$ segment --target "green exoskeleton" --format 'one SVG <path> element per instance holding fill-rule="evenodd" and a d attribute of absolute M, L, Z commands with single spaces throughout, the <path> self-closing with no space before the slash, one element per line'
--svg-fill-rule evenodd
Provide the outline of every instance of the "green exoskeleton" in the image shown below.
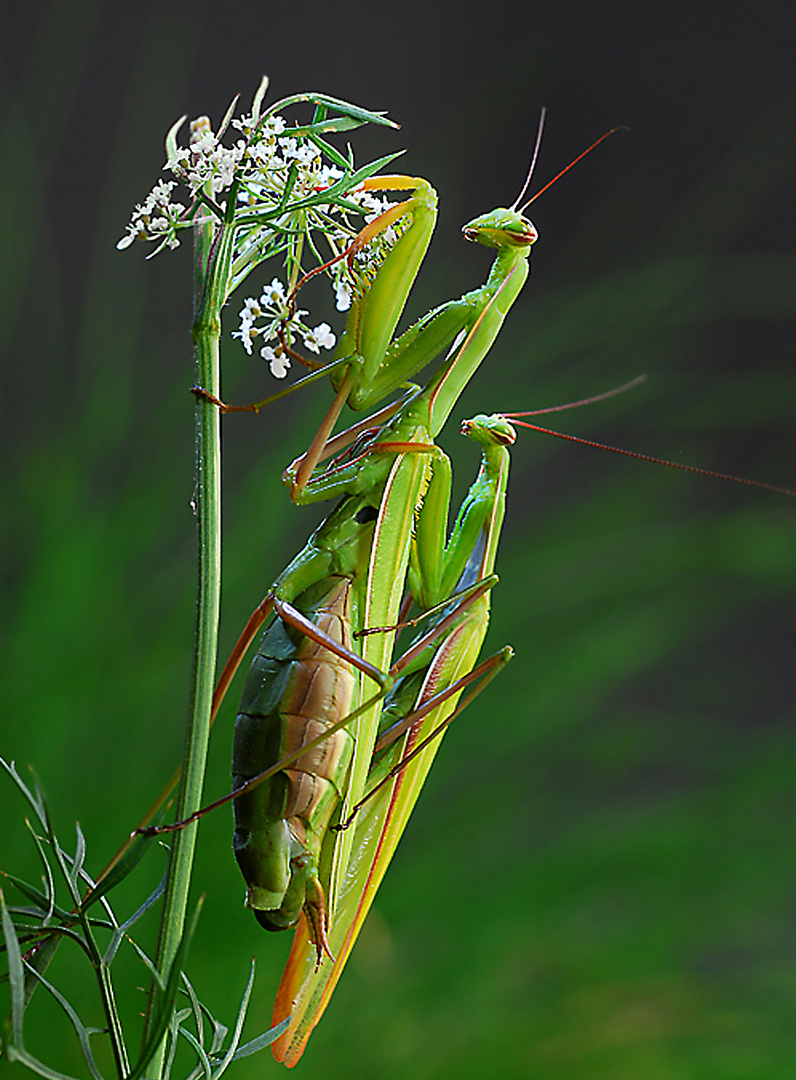
<path fill-rule="evenodd" d="M 409 575 L 414 599 L 422 610 L 433 610 L 436 629 L 426 629 L 407 651 L 411 658 L 402 668 L 386 698 L 361 797 L 339 815 L 353 852 L 338 883 L 326 947 L 331 955 L 319 956 L 312 945 L 313 931 L 309 921 L 300 925 L 276 1000 L 274 1024 L 291 1015 L 290 1026 L 273 1047 L 276 1058 L 291 1066 L 297 1061 L 312 1030 L 323 1013 L 405 827 L 438 748 L 443 729 L 455 714 L 458 699 L 473 674 L 487 681 L 512 657 L 508 647 L 476 668 L 477 658 L 488 626 L 490 590 L 504 509 L 510 446 L 515 438 L 514 428 L 501 417 L 480 416 L 463 424 L 462 432 L 482 444 L 481 471 L 464 499 L 449 540 L 445 542 L 450 494 L 450 469 L 446 458 L 437 459 L 412 544 Z M 323 841 L 323 862 L 331 864 L 335 841 L 328 832 Z"/>
<path fill-rule="evenodd" d="M 352 306 L 337 357 L 349 361 L 335 370 L 338 392 L 333 410 L 309 452 L 286 471 L 296 502 L 343 498 L 276 583 L 257 612 L 260 621 L 276 609 L 283 626 L 270 629 L 247 681 L 234 752 L 236 786 L 310 740 L 315 718 L 307 726 L 302 719 L 304 690 L 292 685 L 335 655 L 333 686 L 322 709 L 333 722 L 346 717 L 351 700 L 359 707 L 349 731 L 335 738 L 335 750 L 308 751 L 303 763 L 311 769 L 329 753 L 334 777 L 296 767 L 237 799 L 235 852 L 248 883 L 247 902 L 266 926 L 290 925 L 304 906 L 320 951 L 324 945 L 324 901 L 302 842 L 290 837 L 286 822 L 304 812 L 314 846 L 341 794 L 349 808 L 361 798 L 372 757 L 381 706 L 380 695 L 365 709 L 359 687 L 351 688 L 350 663 L 387 688 L 394 633 L 367 636 L 355 654 L 345 631 L 336 629 L 326 640 L 313 627 L 320 621 L 332 628 L 350 620 L 353 630 L 396 624 L 404 591 L 414 522 L 440 452 L 433 442 L 462 390 L 492 344 L 507 311 L 527 277 L 529 250 L 537 235 L 533 224 L 517 210 L 498 210 L 469 222 L 464 236 L 498 250 L 486 285 L 427 314 L 393 343 L 389 342 L 433 228 L 436 197 L 430 185 L 414 178 L 388 177 L 369 180 L 370 187 L 411 188 L 415 194 L 364 229 L 364 240 L 400 217 L 412 219 Z M 453 342 L 453 347 L 425 388 L 412 387 L 402 400 L 332 440 L 327 438 L 344 401 L 364 409 L 403 383 Z M 416 600 L 440 589 L 429 576 L 430 550 L 441 547 L 422 513 L 417 529 L 418 569 L 413 574 Z M 357 441 L 357 453 L 312 479 L 313 464 Z M 351 853 L 351 836 L 341 836 L 336 848 L 333 889 Z M 269 736 L 255 749 L 253 716 L 263 716 L 265 707 L 273 712 Z M 221 680 L 225 687 L 242 647 Z M 314 633 L 318 639 L 312 645 L 296 641 Z"/>
<path fill-rule="evenodd" d="M 528 256 L 538 233 L 519 208 L 497 209 L 465 225 L 464 236 L 498 251 L 484 286 L 431 311 L 393 342 L 391 338 L 432 233 L 437 197 L 427 181 L 406 177 L 372 177 L 365 182 L 370 189 L 412 190 L 411 197 L 370 223 L 351 247 L 353 252 L 380 230 L 402 218 L 404 228 L 394 246 L 356 294 L 333 368 L 334 401 L 310 449 L 285 472 L 296 503 L 336 498 L 341 500 L 273 586 L 246 627 L 215 694 L 218 702 L 258 626 L 275 611 L 278 618 L 265 634 L 245 687 L 233 751 L 236 807 L 235 853 L 247 882 L 247 902 L 263 925 L 278 930 L 304 917 L 276 1004 L 281 1020 L 299 999 L 289 1031 L 275 1048 L 278 1059 L 294 1064 L 326 1004 L 414 804 L 440 740 L 427 738 L 455 711 L 457 697 L 473 677 L 492 674 L 509 658 L 505 651 L 480 668 L 474 667 L 488 622 L 489 596 L 503 504 L 511 428 L 473 421 L 467 432 L 483 443 L 483 467 L 446 544 L 451 468 L 434 442 L 461 393 L 487 353 L 528 275 Z M 449 352 L 424 387 L 409 386 L 403 398 L 333 439 L 332 430 L 344 403 L 365 410 L 402 385 L 446 348 Z M 420 610 L 443 608 L 429 620 L 432 627 L 394 664 L 393 643 L 407 581 Z M 385 693 L 393 731 L 379 735 Z M 317 462 L 337 454 L 327 471 L 312 476 Z M 334 819 L 352 826 L 333 833 Z"/>
<path fill-rule="evenodd" d="M 457 334 L 461 340 L 424 389 L 413 388 L 393 416 L 374 430 L 372 418 L 350 430 L 349 441 L 370 430 L 354 459 L 328 469 L 295 493 L 298 502 L 342 496 L 340 503 L 277 582 L 261 608 L 261 614 L 275 607 L 284 625 L 269 629 L 247 680 L 234 749 L 236 787 L 320 733 L 316 726 L 344 719 L 355 696 L 349 663 L 376 681 L 369 695 L 388 685 L 393 632 L 364 637 L 360 655 L 352 653 L 349 633 L 370 627 L 390 627 L 396 623 L 405 586 L 411 543 L 414 536 L 413 591 L 421 606 L 434 594 L 438 601 L 448 596 L 433 557 L 439 561 L 445 534 L 439 527 L 436 490 L 451 484 L 438 479 L 413 533 L 413 524 L 432 474 L 449 475 L 449 465 L 433 442 L 456 399 L 493 340 L 509 302 L 527 275 L 527 256 L 536 231 L 515 212 L 507 247 L 499 251 L 500 276 L 495 271 L 484 289 L 438 310 L 400 338 L 396 356 L 412 355 L 411 370 L 424 363 Z M 304 765 L 324 759 L 319 768 L 335 775 L 303 771 L 299 763 L 237 799 L 235 852 L 248 883 L 247 901 L 263 924 L 273 928 L 294 924 L 303 906 L 319 951 L 325 947 L 323 893 L 318 884 L 316 859 L 307 857 L 306 838 L 316 847 L 341 795 L 349 808 L 362 796 L 376 738 L 381 702 L 375 699 L 329 747 L 305 752 Z M 305 698 L 317 699 L 305 676 L 328 661 L 332 648 L 334 674 L 318 676 L 330 684 L 321 691 L 323 717 L 307 716 Z M 472 237 L 482 231 L 490 244 L 497 239 L 494 213 L 467 226 Z M 338 839 L 333 884 L 350 857 L 351 835 Z M 365 332 L 375 309 L 370 306 L 349 316 L 349 322 Z M 286 821 L 306 814 L 291 836 Z M 334 630 L 325 637 L 317 630 L 318 620 Z M 323 640 L 306 643 L 312 633 Z"/>

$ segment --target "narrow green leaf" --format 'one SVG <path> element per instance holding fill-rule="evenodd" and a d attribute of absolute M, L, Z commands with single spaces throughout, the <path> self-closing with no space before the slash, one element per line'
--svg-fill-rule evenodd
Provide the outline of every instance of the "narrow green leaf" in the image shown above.
<path fill-rule="evenodd" d="M 50 911 L 50 902 L 45 894 L 31 885 L 15 876 L 4 871 L 0 871 L 3 877 L 12 884 L 28 899 L 33 903 L 38 910 L 45 913 Z M 53 906 L 52 910 L 58 918 L 69 921 L 72 917 L 68 911 L 62 908 Z"/>
<path fill-rule="evenodd" d="M 238 93 L 233 99 L 226 113 L 216 134 L 217 138 L 220 140 L 226 131 L 231 120 L 240 97 Z"/>
<path fill-rule="evenodd" d="M 47 810 L 43 795 L 34 774 L 34 780 L 35 794 L 29 790 L 17 771 L 14 762 L 8 763 L 0 756 L 0 763 L 17 786 L 30 805 L 42 825 L 46 827 L 47 817 Z"/>
<path fill-rule="evenodd" d="M 252 104 L 252 115 L 256 125 L 259 118 L 262 104 L 269 85 L 269 77 L 264 75 L 261 80 L 255 93 Z"/>
<path fill-rule="evenodd" d="M 84 1025 L 71 1005 L 67 1000 L 43 975 L 30 965 L 25 965 L 27 968 L 55 999 L 62 1008 L 70 1020 L 74 1028 L 87 1066 L 94 1080 L 104 1080 L 103 1076 L 95 1062 L 89 1041 L 90 1033 L 99 1030 L 94 1028 L 90 1029 Z"/>
<path fill-rule="evenodd" d="M 213 1074 L 213 1080 L 219 1079 L 235 1056 L 248 1007 L 255 975 L 255 964 L 253 959 L 252 961 L 249 978 L 243 993 L 231 1039 L 230 1046 Z"/>
<path fill-rule="evenodd" d="M 324 105 L 334 109 L 343 114 L 359 120 L 361 124 L 372 123 L 397 128 L 398 124 L 387 118 L 383 112 L 374 112 L 328 95 L 313 93 L 300 93 L 280 100 L 263 114 L 263 120 L 280 112 L 291 105 L 306 102 Z"/>
<path fill-rule="evenodd" d="M 346 116 L 325 119 L 319 122 L 313 121 L 312 123 L 288 128 L 287 132 L 294 137 L 305 136 L 311 137 L 315 134 L 320 134 L 345 131 L 355 129 L 362 126 L 362 122 Z"/>
<path fill-rule="evenodd" d="M 183 971 L 182 975 L 183 991 L 188 995 L 193 1013 L 195 1026 L 200 1044 L 204 1047 L 204 1017 L 201 1005 L 189 979 Z"/>
<path fill-rule="evenodd" d="M 277 215 L 282 213 L 294 188 L 297 177 L 298 169 L 298 162 L 294 160 L 289 169 L 288 174 L 280 201 L 276 211 Z"/>
<path fill-rule="evenodd" d="M 79 824 L 76 822 L 75 826 L 77 835 L 75 855 L 72 860 L 72 865 L 70 875 L 70 880 L 73 890 L 77 891 L 78 885 L 85 861 L 86 851 L 85 837 Z"/>
<path fill-rule="evenodd" d="M 404 154 L 406 150 L 400 150 L 386 155 L 355 171 L 351 176 L 349 182 L 349 188 L 354 187 L 376 173 L 383 167 Z"/>
<path fill-rule="evenodd" d="M 291 1017 L 289 1016 L 278 1025 L 238 1048 L 232 1059 L 237 1060 L 251 1055 L 269 1046 L 287 1030 Z"/>
<path fill-rule="evenodd" d="M 49 922 L 55 909 L 55 885 L 54 880 L 49 862 L 41 840 L 26 817 L 26 824 L 35 844 L 43 866 L 48 900 L 47 911 L 42 920 L 44 924 Z"/>
<path fill-rule="evenodd" d="M 144 951 L 134 940 L 130 938 L 129 942 L 134 951 L 138 954 L 139 958 L 147 969 L 150 975 L 154 977 L 158 983 L 160 989 L 162 990 L 165 984 L 156 969 L 153 962 Z"/>
<path fill-rule="evenodd" d="M 181 1035 L 193 1048 L 196 1053 L 200 1063 L 191 1075 L 197 1077 L 203 1074 L 207 1080 L 211 1080 L 212 1076 L 212 1066 L 209 1058 L 205 1050 L 195 1036 L 186 1028 L 180 1026 L 177 1030 L 178 1035 Z"/>
<path fill-rule="evenodd" d="M 0 890 L 0 913 L 2 920 L 3 933 L 8 957 L 8 972 L 10 985 L 12 1034 L 14 1042 L 20 1051 L 24 1048 L 23 1029 L 24 1007 L 24 971 L 18 939 L 12 920 L 7 908 L 2 890 Z"/>
<path fill-rule="evenodd" d="M 83 900 L 82 907 L 84 912 L 98 900 L 118 885 L 135 867 L 146 852 L 153 837 L 145 836 L 138 836 L 122 858 L 104 877 L 100 878 L 96 884 L 87 894 Z M 147 908 L 143 907 L 140 910 L 141 914 Z"/>
<path fill-rule="evenodd" d="M 109 944 L 103 957 L 103 961 L 107 966 L 112 963 L 119 946 L 125 934 L 134 923 L 138 921 L 144 913 L 158 901 L 164 892 L 166 879 L 165 875 L 156 889 L 134 913 L 122 924 L 116 928 Z"/>
<path fill-rule="evenodd" d="M 166 166 L 168 168 L 175 166 L 178 162 L 178 155 L 179 147 L 177 141 L 177 134 L 187 118 L 187 115 L 182 115 L 172 126 L 167 133 L 165 141 L 165 145 L 167 157 Z"/>

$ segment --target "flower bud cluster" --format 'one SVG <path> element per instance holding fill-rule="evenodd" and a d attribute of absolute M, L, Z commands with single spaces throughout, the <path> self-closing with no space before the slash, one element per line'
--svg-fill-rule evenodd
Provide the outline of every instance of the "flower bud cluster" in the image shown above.
<path fill-rule="evenodd" d="M 260 116 L 256 103 L 251 113 L 230 119 L 216 135 L 205 117 L 193 122 L 188 147 L 176 145 L 176 125 L 167 139 L 168 159 L 164 168 L 174 178 L 159 181 L 135 209 L 118 249 L 128 248 L 136 239 L 156 242 L 154 253 L 180 245 L 179 233 L 201 222 L 232 224 L 235 230 L 228 296 L 261 260 L 280 253 L 288 267 L 285 282 L 274 277 L 258 297 L 247 297 L 240 312 L 240 327 L 232 336 L 239 338 L 247 353 L 252 354 L 254 338 L 261 338 L 260 352 L 276 378 L 284 378 L 290 365 L 289 352 L 297 339 L 310 354 L 334 348 L 337 339 L 327 322 L 312 327 L 304 320 L 308 313 L 291 302 L 292 291 L 304 272 L 301 257 L 311 251 L 320 264 L 327 262 L 337 310 L 348 311 L 403 230 L 401 224 L 386 227 L 351 259 L 343 257 L 363 223 L 350 220 L 356 206 L 367 224 L 393 204 L 360 183 L 348 191 L 338 185 L 346 174 L 337 162 L 325 160 L 324 143 L 305 128 L 290 127 L 282 115 Z M 222 139 L 227 129 L 237 134 L 232 145 L 225 145 Z M 337 185 L 328 204 L 316 197 Z M 323 257 L 317 243 L 320 234 L 331 254 Z M 173 193 L 180 188 L 189 196 L 178 202 Z"/>

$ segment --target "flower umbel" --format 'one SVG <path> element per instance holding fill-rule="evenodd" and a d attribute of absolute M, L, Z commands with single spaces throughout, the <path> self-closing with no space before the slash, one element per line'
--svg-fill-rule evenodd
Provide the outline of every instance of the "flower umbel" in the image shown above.
<path fill-rule="evenodd" d="M 250 112 L 234 117 L 235 100 L 216 132 L 205 116 L 192 122 L 188 145 L 179 145 L 176 138 L 185 118 L 173 126 L 166 139 L 168 179 L 159 180 L 142 203 L 136 206 L 118 249 L 128 248 L 136 240 L 155 241 L 154 254 L 180 245 L 180 233 L 197 225 L 211 226 L 215 237 L 226 236 L 224 265 L 209 262 L 207 276 L 215 274 L 213 296 L 220 307 L 258 264 L 271 256 L 281 256 L 286 268 L 285 282 L 275 277 L 258 298 L 247 298 L 240 312 L 240 327 L 234 334 L 251 356 L 255 338 L 263 338 L 262 354 L 278 379 L 286 375 L 294 341 L 299 340 L 310 354 L 334 348 L 336 338 L 327 322 L 312 327 L 303 319 L 309 312 L 296 309 L 291 297 L 307 270 L 301 263 L 309 254 L 331 279 L 337 310 L 345 311 L 401 231 L 390 227 L 357 253 L 351 264 L 344 256 L 364 221 L 371 221 L 391 203 L 362 185 L 395 155 L 356 169 L 350 147 L 345 156 L 327 141 L 327 133 L 347 130 L 368 122 L 392 124 L 382 116 L 322 95 L 296 95 L 262 111 L 266 80 L 259 87 Z M 309 102 L 316 107 L 310 123 L 289 123 L 282 111 L 291 105 Z"/>

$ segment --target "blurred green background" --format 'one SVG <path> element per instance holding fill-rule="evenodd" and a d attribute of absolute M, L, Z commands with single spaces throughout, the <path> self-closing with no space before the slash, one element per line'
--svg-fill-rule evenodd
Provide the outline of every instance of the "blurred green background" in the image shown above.
<path fill-rule="evenodd" d="M 536 408 L 600 392 L 643 372 L 650 380 L 632 394 L 561 419 L 562 429 L 670 459 L 794 487 L 796 79 L 792 73 L 794 7 L 780 3 L 557 3 L 279 5 L 259 2 L 44 0 L 3 12 L 0 153 L 0 338 L 4 402 L 2 687 L 0 753 L 37 769 L 65 839 L 78 818 L 89 838 L 89 868 L 97 873 L 171 773 L 181 751 L 192 645 L 193 569 L 190 268 L 187 248 L 145 263 L 143 247 L 115 251 L 131 210 L 160 174 L 163 134 L 178 115 L 209 112 L 217 123 L 236 91 L 248 101 L 263 71 L 272 77 L 272 99 L 309 88 L 389 111 L 403 129 L 354 133 L 358 160 L 407 146 L 401 169 L 430 178 L 441 194 L 438 230 L 410 304 L 410 317 L 483 281 L 490 256 L 461 242 L 460 223 L 513 197 L 525 174 L 540 105 L 550 110 L 537 176 L 541 184 L 611 125 L 629 125 L 534 204 L 533 275 L 494 349 L 454 414 Z M 519 657 L 450 734 L 333 1002 L 298 1068 L 307 1079 L 518 1077 L 549 1080 L 777 1080 L 793 1073 L 794 950 L 793 673 L 796 504 L 781 496 L 631 462 L 526 432 L 516 446 L 489 645 L 512 642 Z M 224 649 L 319 515 L 291 507 L 277 480 L 282 466 L 303 448 L 329 397 L 325 386 L 259 416 L 225 420 Z M 289 941 L 263 934 L 241 906 L 243 887 L 231 856 L 228 813 L 204 821 L 194 890 L 207 898 L 188 973 L 216 1014 L 231 1023 L 253 953 L 259 970 L 246 1038 L 264 1030 Z M 0 782 L 2 867 L 19 874 L 38 874 L 19 799 Z M 54 1066 L 84 1075 L 66 1024 L 38 995 L 31 1016 L 47 1029 L 31 1046 Z M 268 376 L 226 336 L 224 394 L 245 401 L 267 389 Z M 52 969 L 89 1022 L 102 1023 L 93 991 L 77 979 L 75 957 L 62 948 Z M 231 699 L 214 733 L 207 792 L 215 797 L 228 788 Z M 153 853 L 118 901 L 126 916 L 158 881 L 163 862 Z M 442 439 L 465 491 L 478 457 L 452 423 Z M 124 960 L 128 1012 L 143 1007 L 141 967 Z M 266 1053 L 237 1066 L 236 1078 L 280 1075 Z M 138 934 L 152 945 L 154 917 Z"/>

